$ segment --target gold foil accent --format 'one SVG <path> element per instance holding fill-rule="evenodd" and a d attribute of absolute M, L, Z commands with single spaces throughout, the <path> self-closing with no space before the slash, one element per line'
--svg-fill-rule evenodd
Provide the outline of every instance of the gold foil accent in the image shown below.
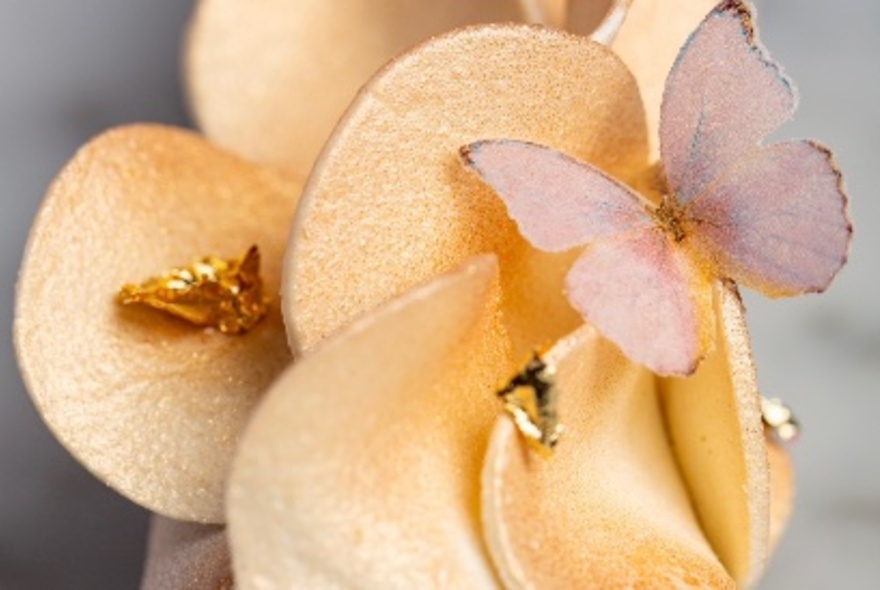
<path fill-rule="evenodd" d="M 558 391 L 555 385 L 555 370 L 541 359 L 536 353 L 521 372 L 497 393 L 503 399 L 506 411 L 510 413 L 520 432 L 537 452 L 548 459 L 559 440 L 563 428 L 558 422 L 557 407 Z"/>
<path fill-rule="evenodd" d="M 767 398 L 762 396 L 761 401 L 761 409 L 762 417 L 765 427 L 771 430 L 777 439 L 782 442 L 790 442 L 795 440 L 800 434 L 800 425 L 793 413 L 791 409 L 778 398 Z"/>
<path fill-rule="evenodd" d="M 137 285 L 128 283 L 122 287 L 117 297 L 118 302 L 123 305 L 144 304 L 178 317 L 198 326 L 213 327 L 226 334 L 237 334 L 249 331 L 265 316 L 267 309 L 267 300 L 263 295 L 263 283 L 260 273 L 260 255 L 258 247 L 254 244 L 239 260 L 226 260 L 211 256 L 201 258 L 188 267 L 175 269 Z"/>

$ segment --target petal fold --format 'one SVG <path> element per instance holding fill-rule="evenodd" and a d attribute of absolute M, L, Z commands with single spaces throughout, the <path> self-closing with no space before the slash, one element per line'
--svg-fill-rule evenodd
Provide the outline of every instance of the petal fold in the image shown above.
<path fill-rule="evenodd" d="M 731 588 L 735 587 L 701 532 L 667 440 L 654 375 L 626 359 L 619 350 L 590 327 L 583 327 L 550 350 L 544 357 L 548 366 L 556 366 L 560 417 L 565 429 L 553 456 L 547 461 L 530 452 L 506 415 L 498 422 L 491 438 L 483 474 L 483 516 L 488 545 L 507 588 L 647 588 L 694 587 Z"/>
<path fill-rule="evenodd" d="M 499 408 L 494 389 L 511 370 L 506 339 L 497 314 L 497 260 L 489 255 L 467 262 L 463 268 L 416 289 L 359 320 L 300 360 L 273 385 L 242 439 L 231 480 L 228 509 L 236 579 L 241 588 L 496 588 L 497 584 L 479 534 L 479 472 L 490 428 Z"/>
<path fill-rule="evenodd" d="M 714 292 L 718 334 L 714 352 L 706 358 L 692 377 L 685 379 L 668 379 L 662 383 L 664 408 L 673 449 L 704 531 L 719 557 L 739 585 L 748 586 L 759 578 L 767 558 L 770 521 L 770 474 L 760 404 L 743 308 L 735 287 L 719 284 Z"/>

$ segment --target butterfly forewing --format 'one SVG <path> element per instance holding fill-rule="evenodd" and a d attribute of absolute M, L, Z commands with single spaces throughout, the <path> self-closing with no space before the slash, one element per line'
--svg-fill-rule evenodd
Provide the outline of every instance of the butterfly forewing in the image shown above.
<path fill-rule="evenodd" d="M 824 290 L 845 261 L 851 229 L 846 213 L 840 175 L 827 149 L 808 141 L 791 141 L 763 147 L 740 159 L 688 206 L 690 215 L 697 223 L 694 242 L 715 260 L 720 273 L 771 296 L 789 295 Z"/>
<path fill-rule="evenodd" d="M 760 141 L 790 118 L 796 105 L 796 96 L 792 84 L 782 73 L 780 66 L 771 60 L 757 40 L 749 6 L 743 2 L 727 1 L 715 8 L 691 36 L 681 51 L 667 80 L 661 111 L 660 132 L 661 155 L 670 192 L 682 205 L 696 197 L 736 159 L 754 149 Z"/>
<path fill-rule="evenodd" d="M 536 247 L 548 251 L 562 251 L 600 239 L 622 234 L 653 225 L 646 201 L 618 181 L 611 178 L 593 166 L 573 159 L 550 148 L 526 142 L 511 140 L 476 142 L 462 149 L 464 159 L 496 192 L 504 202 L 510 216 L 518 225 L 521 233 Z"/>

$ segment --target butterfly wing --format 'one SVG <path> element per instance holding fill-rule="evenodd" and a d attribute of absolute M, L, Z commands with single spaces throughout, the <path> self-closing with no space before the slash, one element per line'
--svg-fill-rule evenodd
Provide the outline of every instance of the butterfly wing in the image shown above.
<path fill-rule="evenodd" d="M 715 262 L 716 271 L 772 296 L 823 290 L 844 263 L 851 231 L 839 174 L 827 150 L 811 142 L 795 142 L 759 147 L 761 140 L 791 117 L 796 105 L 795 89 L 776 63 L 772 61 L 757 40 L 749 5 L 737 0 L 727 0 L 712 11 L 685 44 L 669 76 L 663 102 L 660 127 L 661 151 L 669 191 L 695 222 L 693 241 Z"/>
<path fill-rule="evenodd" d="M 566 279 L 569 300 L 576 309 L 605 336 L 617 344 L 628 357 L 661 375 L 687 375 L 693 373 L 700 359 L 709 348 L 714 327 L 714 317 L 711 305 L 711 284 L 708 278 L 701 274 L 681 248 L 659 229 L 651 228 L 639 231 L 623 240 L 603 241 L 589 247 L 573 266 Z"/>
<path fill-rule="evenodd" d="M 682 205 L 695 198 L 738 157 L 753 150 L 761 140 L 791 117 L 796 105 L 796 95 L 793 85 L 783 74 L 779 65 L 771 60 L 757 39 L 749 5 L 739 1 L 729 0 L 718 5 L 692 34 L 680 52 L 668 78 L 661 108 L 660 133 L 661 156 L 667 177 L 668 189 Z"/>
<path fill-rule="evenodd" d="M 760 148 L 738 161 L 689 205 L 690 216 L 698 224 L 694 236 L 695 243 L 714 260 L 721 273 L 770 296 L 779 296 L 824 290 L 844 263 L 852 230 L 846 212 L 846 201 L 841 184 L 841 177 L 828 150 L 811 141 L 789 141 Z"/>
<path fill-rule="evenodd" d="M 591 165 L 578 161 L 550 148 L 517 140 L 491 140 L 477 142 L 462 148 L 462 156 L 465 162 L 491 186 L 506 204 L 510 217 L 516 222 L 522 235 L 537 248 L 547 251 L 563 251 L 603 238 L 653 226 L 653 222 L 648 212 L 649 204 L 634 192 Z"/>
<path fill-rule="evenodd" d="M 656 224 L 648 212 L 650 205 L 630 189 L 591 166 L 577 161 L 549 148 L 512 140 L 478 142 L 463 149 L 464 159 L 500 196 L 525 237 L 538 249 L 558 251 L 589 244 L 566 278 L 568 300 L 586 319 L 634 360 L 661 374 L 688 374 L 693 371 L 702 353 L 707 347 L 713 324 L 708 283 L 682 252 Z"/>

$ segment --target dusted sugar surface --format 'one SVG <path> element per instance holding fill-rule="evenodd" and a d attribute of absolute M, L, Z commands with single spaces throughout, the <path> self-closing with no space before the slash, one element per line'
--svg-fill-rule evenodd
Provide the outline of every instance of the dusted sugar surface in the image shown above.
<path fill-rule="evenodd" d="M 192 325 L 149 308 L 118 306 L 113 297 L 124 283 L 153 276 L 207 254 L 235 257 L 254 243 L 262 248 L 265 293 L 278 293 L 285 236 L 298 195 L 298 184 L 222 151 L 191 132 L 160 126 L 128 126 L 105 133 L 81 149 L 53 183 L 32 229 L 19 281 L 14 335 L 23 376 L 42 416 L 64 445 L 101 480 L 147 508 L 180 519 L 221 522 L 225 476 L 241 427 L 265 388 L 290 360 L 276 297 L 263 321 L 247 334 L 233 337 Z"/>
<path fill-rule="evenodd" d="M 243 590 L 269 588 L 497 588 L 495 576 L 483 546 L 479 521 L 479 473 L 491 425 L 500 410 L 494 388 L 514 370 L 498 315 L 497 261 L 489 255 L 468 261 L 464 267 L 416 289 L 347 327 L 292 366 L 274 385 L 248 427 L 235 461 L 228 500 L 229 526 L 237 582 Z"/>
<path fill-rule="evenodd" d="M 462 163 L 459 148 L 479 140 L 504 138 L 525 140 L 550 146 L 626 180 L 643 172 L 648 162 L 643 110 L 633 78 L 607 48 L 572 35 L 539 28 L 512 25 L 467 29 L 436 39 L 399 58 L 371 80 L 347 112 L 311 175 L 293 228 L 284 279 L 284 310 L 294 348 L 308 349 L 358 315 L 389 298 L 477 253 L 493 252 L 500 256 L 504 314 L 516 353 L 526 355 L 575 328 L 581 320 L 564 299 L 560 286 L 572 259 L 571 253 L 555 255 L 539 252 L 522 239 L 495 193 Z"/>
<path fill-rule="evenodd" d="M 538 0 L 431 1 L 389 0 L 378 2 L 367 0 L 268 0 L 252 1 L 227 0 L 200 0 L 190 27 L 186 61 L 188 87 L 193 111 L 206 134 L 226 146 L 253 158 L 305 176 L 334 126 L 363 83 L 393 56 L 430 37 L 459 27 L 476 23 L 524 21 L 529 6 Z"/>

